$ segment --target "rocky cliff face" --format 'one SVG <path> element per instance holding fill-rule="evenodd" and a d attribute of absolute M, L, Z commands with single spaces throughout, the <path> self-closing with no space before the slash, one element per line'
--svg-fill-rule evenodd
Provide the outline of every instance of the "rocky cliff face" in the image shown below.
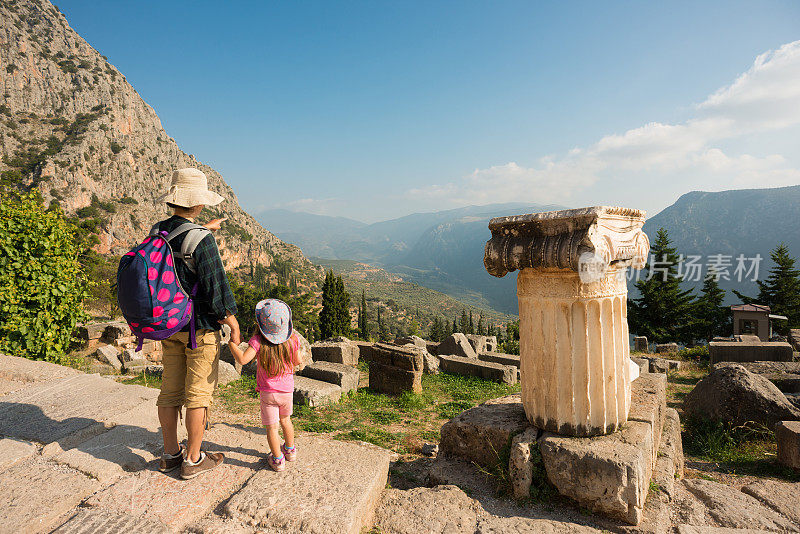
<path fill-rule="evenodd" d="M 206 172 L 211 188 L 227 199 L 211 213 L 229 217 L 218 236 L 228 268 L 247 266 L 255 262 L 270 266 L 278 261 L 292 263 L 295 271 L 312 272 L 313 268 L 297 247 L 283 242 L 262 227 L 240 207 L 232 189 L 215 170 L 183 152 L 163 128 L 157 115 L 113 65 L 74 31 L 57 8 L 46 0 L 5 0 L 0 3 L 0 123 L 1 181 L 7 185 L 38 186 L 46 202 L 57 201 L 68 215 L 76 215 L 83 226 L 92 228 L 99 236 L 98 252 L 121 253 L 144 236 L 152 223 L 167 216 L 167 207 L 153 200 L 168 189 L 171 173 L 175 168 L 193 166 Z"/>

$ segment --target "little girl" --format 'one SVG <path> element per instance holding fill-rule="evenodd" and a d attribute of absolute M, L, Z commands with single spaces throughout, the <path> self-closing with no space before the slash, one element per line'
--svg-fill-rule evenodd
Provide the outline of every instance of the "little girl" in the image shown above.
<path fill-rule="evenodd" d="M 255 314 L 258 331 L 249 340 L 247 349 L 243 352 L 235 343 L 229 342 L 230 349 L 238 364 L 245 365 L 257 356 L 257 389 L 260 395 L 260 404 L 262 423 L 265 427 L 271 452 L 267 459 L 270 467 L 277 472 L 285 469 L 285 461 L 294 461 L 296 457 L 294 442 L 294 431 L 290 416 L 293 410 L 294 367 L 302 364 L 297 335 L 293 333 L 291 310 L 287 304 L 277 299 L 267 299 L 259 302 L 256 306 Z M 280 445 L 278 429 L 280 423 L 286 443 Z"/>

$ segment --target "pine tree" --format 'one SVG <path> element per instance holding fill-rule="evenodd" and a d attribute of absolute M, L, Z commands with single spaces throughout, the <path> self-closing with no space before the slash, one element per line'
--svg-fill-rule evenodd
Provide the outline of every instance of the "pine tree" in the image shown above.
<path fill-rule="evenodd" d="M 475 327 L 472 310 L 469 314 L 468 333 L 471 334 L 475 334 Z"/>
<path fill-rule="evenodd" d="M 483 315 L 481 314 L 479 317 L 477 325 L 477 332 L 475 332 L 479 335 L 487 335 L 486 331 L 485 331 Z"/>
<path fill-rule="evenodd" d="M 459 323 L 459 332 L 466 334 L 470 333 L 469 332 L 469 323 L 467 314 L 466 310 L 462 309 L 462 311 Z"/>
<path fill-rule="evenodd" d="M 708 341 L 717 336 L 725 336 L 730 335 L 731 327 L 731 317 L 729 309 L 721 305 L 725 297 L 725 291 L 720 288 L 716 278 L 716 274 L 712 269 L 705 280 L 699 297 L 695 302 L 695 313 L 697 324 L 695 338 Z"/>
<path fill-rule="evenodd" d="M 773 330 L 785 335 L 789 328 L 795 328 L 800 327 L 800 271 L 795 266 L 796 260 L 789 255 L 789 251 L 785 244 L 782 243 L 771 252 L 771 258 L 775 266 L 770 270 L 770 274 L 765 282 L 757 281 L 760 291 L 757 299 L 749 298 L 735 291 L 734 292 L 744 303 L 756 303 L 770 306 L 771 313 L 786 316 L 789 321 L 773 321 Z"/>
<path fill-rule="evenodd" d="M 459 331 L 457 318 L 455 317 L 454 317 L 452 325 L 452 329 L 451 333 L 453 334 L 458 332 Z"/>
<path fill-rule="evenodd" d="M 639 298 L 629 300 L 628 317 L 631 333 L 647 336 L 649 340 L 659 343 L 674 341 L 689 343 L 693 341 L 693 334 L 697 328 L 692 312 L 694 307 L 692 290 L 681 290 L 681 281 L 677 273 L 677 266 L 679 259 L 676 249 L 670 246 L 670 241 L 666 230 L 662 228 L 657 231 L 657 238 L 651 246 L 651 255 L 645 270 L 652 275 L 650 279 L 640 280 L 635 284 L 640 293 Z M 650 263 L 652 258 L 657 264 L 657 268 Z"/>

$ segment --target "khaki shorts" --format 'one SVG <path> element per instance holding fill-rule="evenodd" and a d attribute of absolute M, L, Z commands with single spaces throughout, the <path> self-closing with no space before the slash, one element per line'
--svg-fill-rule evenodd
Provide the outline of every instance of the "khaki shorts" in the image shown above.
<path fill-rule="evenodd" d="M 201 329 L 196 332 L 197 349 L 189 348 L 189 332 L 179 332 L 162 342 L 163 354 L 162 360 L 163 370 L 161 390 L 157 400 L 157 406 L 184 406 L 188 409 L 192 408 L 209 407 L 212 403 L 212 396 L 218 380 L 218 370 L 221 335 L 219 331 Z"/>

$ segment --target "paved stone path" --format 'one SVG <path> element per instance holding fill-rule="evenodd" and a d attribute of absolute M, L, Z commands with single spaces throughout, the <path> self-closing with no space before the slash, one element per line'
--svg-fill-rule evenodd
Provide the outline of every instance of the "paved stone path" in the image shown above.
<path fill-rule="evenodd" d="M 357 533 L 372 525 L 373 512 L 386 484 L 390 452 L 378 448 L 306 435 L 298 435 L 298 462 L 288 464 L 285 473 L 272 473 L 263 461 L 267 447 L 264 429 L 217 423 L 206 432 L 205 448 L 225 453 L 225 463 L 213 471 L 188 481 L 179 480 L 177 473 L 163 474 L 157 470 L 157 459 L 162 447 L 155 403 L 158 390 L 132 385 L 123 385 L 111 379 L 49 364 L 0 355 L 0 533 L 33 532 L 85 533 L 120 532 L 273 532 Z"/>
<path fill-rule="evenodd" d="M 141 532 L 146 534 L 175 532 L 253 534 L 257 532 L 359 533 L 374 524 L 382 534 L 542 532 L 565 533 L 617 532 L 622 533 L 681 533 L 800 532 L 800 484 L 762 480 L 738 488 L 700 479 L 677 481 L 670 495 L 664 492 L 648 497 L 643 523 L 636 529 L 584 513 L 562 502 L 520 505 L 497 497 L 473 465 L 438 461 L 427 470 L 427 481 L 442 486 L 385 490 L 390 453 L 376 447 L 337 441 L 310 434 L 298 435 L 299 460 L 281 474 L 269 471 L 263 461 L 266 449 L 264 430 L 217 422 L 207 433 L 206 448 L 226 453 L 226 461 L 218 469 L 189 481 L 156 470 L 161 440 L 155 408 L 156 390 L 131 385 L 53 365 L 0 355 L 0 534 L 23 532 L 94 533 Z"/>

